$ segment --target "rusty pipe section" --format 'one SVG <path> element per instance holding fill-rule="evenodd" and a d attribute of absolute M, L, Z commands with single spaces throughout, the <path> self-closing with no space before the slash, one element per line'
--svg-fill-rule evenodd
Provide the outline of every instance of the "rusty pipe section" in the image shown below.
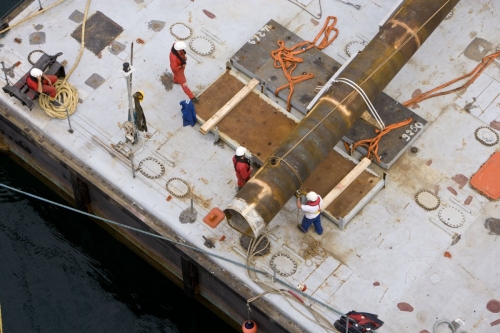
<path fill-rule="evenodd" d="M 225 210 L 226 216 L 230 225 L 241 233 L 256 238 L 271 221 L 295 192 L 346 133 L 366 109 L 366 105 L 360 95 L 347 85 L 340 83 L 334 83 L 296 128 L 283 142 L 252 178 L 238 193 Z M 349 79 L 359 85 L 372 101 L 389 83 L 460 0 L 406 0 L 399 9 L 380 29 L 378 33 L 364 49 L 344 70 L 340 76 Z"/>

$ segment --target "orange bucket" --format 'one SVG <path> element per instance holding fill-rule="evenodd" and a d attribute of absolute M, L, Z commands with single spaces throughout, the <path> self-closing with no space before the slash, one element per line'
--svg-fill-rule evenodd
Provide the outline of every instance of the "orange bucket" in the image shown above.
<path fill-rule="evenodd" d="M 203 221 L 208 225 L 213 228 L 216 228 L 225 217 L 225 215 L 222 210 L 218 209 L 220 208 L 214 207 L 203 219 Z"/>

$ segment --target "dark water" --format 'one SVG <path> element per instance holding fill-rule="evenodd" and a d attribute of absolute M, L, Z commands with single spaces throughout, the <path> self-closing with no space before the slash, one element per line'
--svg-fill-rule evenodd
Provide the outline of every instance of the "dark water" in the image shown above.
<path fill-rule="evenodd" d="M 5 16 L 16 7 L 21 3 L 24 1 L 22 0 L 0 0 L 0 19 L 4 17 Z"/>
<path fill-rule="evenodd" d="M 3 332 L 148 332 L 206 332 L 209 326 L 211 331 L 224 333 L 235 332 L 225 323 L 198 303 L 184 296 L 183 291 L 176 286 L 94 223 L 80 215 L 0 188 L 0 300 L 3 323 Z M 65 203 L 36 179 L 4 155 L 0 155 L 0 182 L 58 202 Z"/>

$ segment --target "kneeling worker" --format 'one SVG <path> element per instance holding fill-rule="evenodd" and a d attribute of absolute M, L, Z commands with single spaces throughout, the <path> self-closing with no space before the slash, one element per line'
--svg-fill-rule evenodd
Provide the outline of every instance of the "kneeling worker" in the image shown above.
<path fill-rule="evenodd" d="M 301 198 L 299 195 L 297 198 L 297 208 L 302 209 L 305 214 L 301 224 L 297 225 L 298 229 L 305 234 L 313 223 L 316 231 L 320 236 L 323 232 L 323 229 L 321 225 L 320 215 L 322 198 L 316 193 L 311 191 L 307 193 L 306 197 L 307 199 L 307 203 L 303 205 L 301 202 Z"/>
<path fill-rule="evenodd" d="M 36 68 L 32 68 L 27 79 L 27 84 L 29 88 L 36 91 L 41 94 L 41 93 L 45 93 L 49 95 L 49 101 L 53 104 L 57 106 L 59 103 L 55 100 L 56 94 L 56 89 L 54 85 L 58 79 L 56 75 L 45 75 L 42 70 Z"/>

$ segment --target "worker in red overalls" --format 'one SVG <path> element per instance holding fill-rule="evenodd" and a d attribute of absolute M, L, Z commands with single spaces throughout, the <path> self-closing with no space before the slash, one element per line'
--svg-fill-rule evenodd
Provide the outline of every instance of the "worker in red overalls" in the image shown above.
<path fill-rule="evenodd" d="M 247 150 L 247 149 L 241 146 L 236 149 L 236 153 L 232 160 L 237 178 L 238 182 L 238 191 L 242 188 L 250 178 L 251 172 L 252 170 L 250 164 L 250 160 L 244 156 Z"/>
<path fill-rule="evenodd" d="M 27 84 L 29 88 L 38 92 L 39 93 L 44 93 L 49 95 L 49 101 L 53 104 L 59 104 L 55 99 L 57 91 L 54 85 L 58 79 L 56 75 L 45 75 L 42 70 L 36 68 L 32 68 L 27 78 Z"/>
<path fill-rule="evenodd" d="M 173 82 L 177 84 L 180 84 L 183 90 L 186 94 L 193 102 L 197 102 L 198 100 L 191 91 L 187 85 L 185 76 L 184 71 L 186 64 L 187 59 L 186 54 L 186 45 L 184 41 L 179 41 L 174 43 L 171 49 L 170 56 L 170 66 L 174 76 Z"/>

